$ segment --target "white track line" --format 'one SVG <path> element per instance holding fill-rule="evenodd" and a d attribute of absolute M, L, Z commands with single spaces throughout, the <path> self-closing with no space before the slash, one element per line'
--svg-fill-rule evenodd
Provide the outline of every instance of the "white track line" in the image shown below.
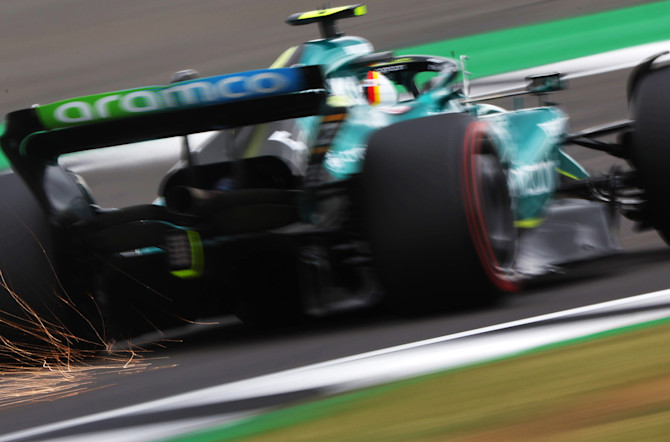
<path fill-rule="evenodd" d="M 311 388 L 326 388 L 335 391 L 342 391 L 485 361 L 516 354 L 542 346 L 629 325 L 670 317 L 670 290 L 655 292 L 505 323 L 406 344 L 280 372 L 211 387 L 130 406 L 46 425 L 5 435 L 0 438 L 0 442 L 45 435 L 51 432 L 125 416 L 221 403 Z M 658 305 L 658 310 L 624 314 L 620 317 L 584 318 L 589 314 L 631 309 Z M 537 328 L 513 330 L 518 327 L 571 317 L 575 320 L 564 323 L 546 325 L 540 332 Z"/>
<path fill-rule="evenodd" d="M 557 72 L 565 74 L 565 79 L 573 79 L 601 74 L 632 68 L 648 57 L 666 51 L 670 51 L 670 41 L 660 41 L 579 58 L 507 73 L 474 80 L 472 82 L 472 97 L 498 92 L 506 92 L 524 87 L 527 82 L 523 79 L 529 75 Z M 658 58 L 658 62 L 665 62 L 670 60 L 670 55 Z M 627 87 L 623 83 L 622 88 Z"/>

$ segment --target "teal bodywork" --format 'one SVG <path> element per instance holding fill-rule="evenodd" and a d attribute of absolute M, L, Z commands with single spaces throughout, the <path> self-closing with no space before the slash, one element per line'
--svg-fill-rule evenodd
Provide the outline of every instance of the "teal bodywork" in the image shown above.
<path fill-rule="evenodd" d="M 7 170 L 11 169 L 11 165 L 8 159 L 4 153 L 0 150 L 0 173 L 1 173 Z M 4 134 L 6 126 L 4 122 L 0 122 L 0 137 Z"/>
<path fill-rule="evenodd" d="M 515 217 L 519 227 L 533 228 L 540 223 L 543 210 L 554 194 L 561 175 L 568 179 L 582 179 L 588 176 L 587 172 L 560 149 L 568 124 L 567 116 L 555 107 L 541 107 L 510 111 L 486 104 L 465 103 L 461 85 L 455 82 L 455 75 L 443 79 L 443 84 L 418 95 L 410 97 L 391 107 L 373 107 L 363 100 L 358 85 L 369 68 L 356 65 L 355 60 L 374 54 L 373 46 L 366 39 L 348 36 L 332 39 L 324 39 L 307 42 L 300 49 L 300 56 L 296 63 L 302 65 L 321 65 L 332 95 L 328 103 L 347 107 L 346 117 L 322 163 L 335 180 L 346 179 L 361 171 L 368 139 L 375 130 L 403 121 L 442 113 L 468 112 L 488 123 L 495 138 L 500 157 L 507 167 L 509 186 L 515 202 Z M 307 133 L 316 134 L 319 118 L 304 118 L 300 123 Z"/>
<path fill-rule="evenodd" d="M 347 180 L 362 170 L 368 140 L 375 131 L 398 122 L 444 113 L 469 113 L 489 125 L 500 157 L 507 168 L 509 185 L 515 204 L 515 218 L 519 227 L 535 227 L 540 223 L 544 208 L 551 199 L 558 185 L 560 176 L 570 179 L 582 179 L 588 176 L 585 170 L 560 149 L 567 130 L 567 116 L 555 107 L 540 107 L 509 111 L 492 105 L 467 101 L 461 84 L 457 82 L 459 75 L 456 61 L 446 59 L 439 60 L 454 69 L 433 73 L 432 85 L 419 93 L 401 95 L 400 101 L 392 105 L 371 106 L 363 96 L 361 82 L 369 71 L 378 67 L 374 60 L 383 58 L 383 54 L 376 54 L 371 43 L 362 37 L 338 36 L 310 41 L 286 51 L 268 70 L 234 74 L 195 80 L 169 86 L 142 88 L 76 98 L 40 107 L 36 110 L 42 121 L 52 122 L 52 129 L 89 123 L 83 119 L 127 118 L 133 116 L 120 113 L 119 103 L 129 106 L 136 112 L 150 110 L 149 105 L 159 108 L 153 97 L 172 89 L 181 88 L 182 92 L 195 82 L 199 85 L 226 83 L 229 87 L 241 85 L 244 78 L 252 79 L 254 75 L 269 76 L 273 72 L 284 72 L 284 76 L 291 74 L 285 67 L 306 66 L 319 66 L 325 79 L 329 96 L 326 102 L 334 113 L 338 109 L 346 115 L 329 145 L 322 163 L 333 181 Z M 315 144 L 323 117 L 316 115 L 297 119 L 296 124 L 305 144 L 309 147 Z M 413 61 L 412 56 L 394 58 L 390 63 L 398 67 Z M 0 154 L 0 169 L 8 169 L 10 165 L 5 156 Z M 261 152 L 248 149 L 249 156 L 257 155 Z M 59 115 L 65 122 L 53 120 L 53 115 Z M 93 109 L 102 115 L 87 115 Z M 232 96 L 242 93 L 228 89 Z M 167 103 L 174 108 L 182 105 Z M 4 123 L 0 128 L 0 136 L 4 128 Z"/>

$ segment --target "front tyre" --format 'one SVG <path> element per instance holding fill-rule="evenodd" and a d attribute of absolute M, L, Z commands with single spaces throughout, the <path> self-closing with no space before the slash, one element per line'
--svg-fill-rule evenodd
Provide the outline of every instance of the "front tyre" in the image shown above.
<path fill-rule="evenodd" d="M 488 304 L 499 298 L 501 291 L 518 291 L 519 285 L 510 270 L 514 261 L 516 238 L 511 200 L 505 173 L 485 124 L 465 114 L 447 114 L 407 121 L 380 130 L 370 140 L 362 175 L 363 197 L 367 227 L 373 256 L 390 305 L 401 311 L 421 311 L 452 307 Z"/>

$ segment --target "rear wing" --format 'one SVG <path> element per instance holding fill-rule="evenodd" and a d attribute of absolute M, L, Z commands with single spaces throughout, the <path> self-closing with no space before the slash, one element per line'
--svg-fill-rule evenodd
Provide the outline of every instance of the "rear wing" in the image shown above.
<path fill-rule="evenodd" d="M 190 80 L 163 86 L 154 86 L 86 96 L 12 112 L 7 115 L 5 131 L 0 138 L 2 148 L 14 167 L 20 169 L 27 163 L 49 163 L 62 154 L 147 140 L 243 126 L 319 114 L 325 99 L 326 91 L 320 68 L 316 66 L 307 66 L 253 71 Z"/>
<path fill-rule="evenodd" d="M 60 226 L 87 219 L 92 215 L 85 196 L 73 178 L 58 165 L 57 158 L 63 154 L 148 140 L 264 123 L 278 120 L 305 117 L 321 113 L 327 94 L 320 68 L 315 66 L 259 70 L 179 82 L 166 86 L 154 86 L 81 97 L 8 113 L 4 132 L 0 137 L 0 143 L 15 172 L 20 175 L 53 225 Z"/>

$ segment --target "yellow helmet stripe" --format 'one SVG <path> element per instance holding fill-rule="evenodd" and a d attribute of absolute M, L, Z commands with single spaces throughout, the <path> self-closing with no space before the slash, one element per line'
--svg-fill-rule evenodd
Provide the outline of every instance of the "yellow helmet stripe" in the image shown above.
<path fill-rule="evenodd" d="M 298 18 L 298 20 L 302 20 L 309 19 L 318 18 L 336 14 L 345 10 L 351 9 L 352 5 L 349 6 L 328 8 L 320 10 L 316 10 L 303 13 Z M 359 16 L 367 14 L 367 7 L 364 5 L 360 5 L 353 10 L 354 16 Z"/>

